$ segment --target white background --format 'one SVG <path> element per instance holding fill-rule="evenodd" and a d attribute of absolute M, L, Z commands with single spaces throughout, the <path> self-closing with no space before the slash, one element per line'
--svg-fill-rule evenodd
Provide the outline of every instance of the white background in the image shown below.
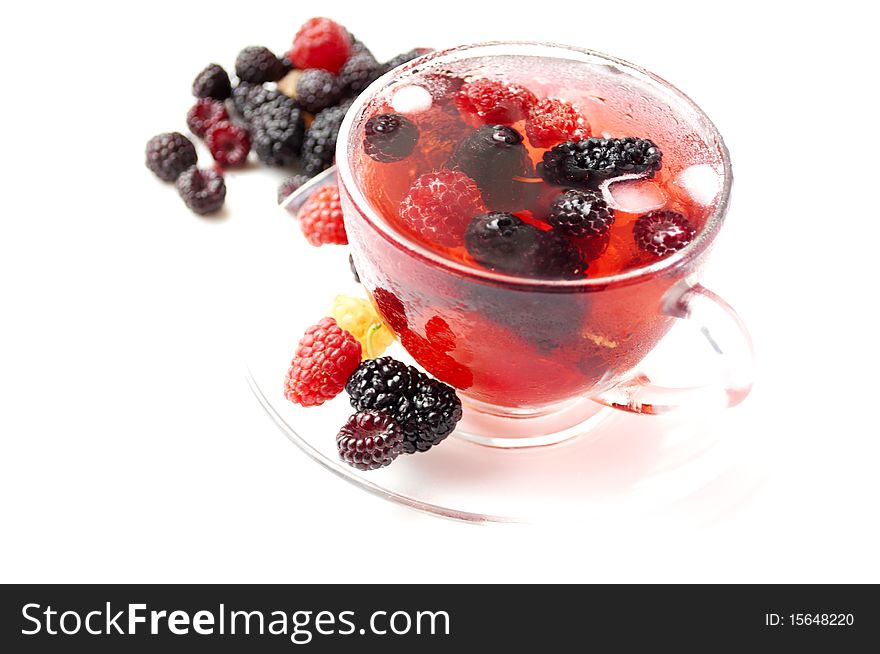
<path fill-rule="evenodd" d="M 0 581 L 410 581 L 880 581 L 878 559 L 877 299 L 878 254 L 876 25 L 864 3 L 553 2 L 536 3 L 324 3 L 318 11 L 344 22 L 383 59 L 414 46 L 442 46 L 487 39 L 551 40 L 585 46 L 643 64 L 690 94 L 715 121 L 730 146 L 736 174 L 733 207 L 705 281 L 737 307 L 754 334 L 760 357 L 758 386 L 744 405 L 716 418 L 727 439 L 745 433 L 761 442 L 752 452 L 760 480 L 749 495 L 711 521 L 701 518 L 556 527 L 476 526 L 441 520 L 383 502 L 341 482 L 307 459 L 276 430 L 247 389 L 241 367 L 241 338 L 258 338 L 239 307 L 255 280 L 248 270 L 286 230 L 273 201 L 279 174 L 259 168 L 231 175 L 225 219 L 198 219 L 143 167 L 143 144 L 154 133 L 184 128 L 192 76 L 211 60 L 230 67 L 241 46 L 263 43 L 281 52 L 313 7 L 293 2 L 18 3 L 5 7 L 0 25 L 3 68 L 0 308 Z M 290 298 L 310 296 L 310 274 L 296 261 L 290 261 Z"/>

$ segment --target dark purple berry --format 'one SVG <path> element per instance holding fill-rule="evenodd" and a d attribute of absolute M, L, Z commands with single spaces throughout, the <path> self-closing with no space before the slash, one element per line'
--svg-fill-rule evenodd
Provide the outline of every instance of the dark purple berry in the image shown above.
<path fill-rule="evenodd" d="M 536 254 L 541 235 L 541 231 L 512 214 L 504 212 L 490 212 L 475 216 L 465 231 L 465 245 L 468 252 L 475 261 L 484 267 L 504 273 L 530 275 L 534 272 Z"/>
<path fill-rule="evenodd" d="M 682 249 L 692 241 L 696 232 L 691 223 L 680 213 L 668 210 L 657 210 L 641 216 L 634 224 L 633 235 L 636 243 L 640 249 L 660 257 L 662 257 Z"/>
<path fill-rule="evenodd" d="M 285 73 L 285 66 L 271 50 L 261 46 L 251 46 L 245 48 L 238 54 L 235 64 L 236 75 L 241 81 L 256 84 L 278 81 Z"/>
<path fill-rule="evenodd" d="M 554 228 L 569 236 L 580 237 L 587 237 L 600 236 L 607 233 L 614 221 L 614 214 L 599 192 L 586 190 L 571 189 L 561 193 L 551 206 L 547 220 Z"/>
<path fill-rule="evenodd" d="M 201 169 L 193 166 L 179 176 L 176 183 L 178 192 L 188 207 L 194 212 L 201 215 L 212 213 L 220 209 L 223 205 L 226 193 L 226 188 L 223 176 L 213 169 Z"/>
<path fill-rule="evenodd" d="M 292 164 L 298 160 L 302 147 L 305 128 L 302 111 L 292 99 L 277 93 L 273 99 L 263 102 L 251 115 L 252 145 L 260 161 L 269 166 L 282 166 Z"/>
<path fill-rule="evenodd" d="M 159 134 L 149 140 L 145 149 L 146 166 L 161 179 L 165 181 L 174 181 L 186 170 L 197 163 L 197 154 L 193 143 L 183 135 L 177 132 Z"/>
<path fill-rule="evenodd" d="M 334 159 L 339 129 L 347 111 L 351 105 L 349 100 L 339 105 L 327 108 L 317 114 L 306 133 L 302 148 L 302 166 L 305 173 L 314 176 L 332 165 Z"/>
<path fill-rule="evenodd" d="M 326 70 L 318 69 L 307 69 L 300 74 L 296 82 L 296 98 L 298 103 L 304 110 L 314 114 L 337 103 L 341 96 L 341 91 L 339 81 L 336 76 Z"/>
<path fill-rule="evenodd" d="M 198 98 L 209 98 L 221 101 L 225 100 L 230 97 L 231 91 L 231 85 L 229 77 L 227 73 L 222 67 L 217 64 L 212 63 L 199 73 L 195 79 L 192 86 L 192 94 Z"/>
<path fill-rule="evenodd" d="M 412 153 L 419 139 L 419 130 L 413 122 L 404 116 L 393 113 L 384 113 L 372 117 L 365 123 L 365 135 L 363 145 L 365 153 L 376 161 L 386 163 L 400 161 Z"/>
<path fill-rule="evenodd" d="M 587 188 L 595 188 L 604 180 L 626 174 L 641 174 L 650 179 L 661 168 L 662 154 L 659 148 L 650 140 L 631 137 L 619 139 L 592 138 L 570 140 L 555 146 L 543 155 L 543 161 L 538 164 L 538 172 L 547 182 L 559 185 Z"/>
<path fill-rule="evenodd" d="M 346 387 L 352 406 L 358 411 L 381 411 L 392 417 L 402 428 L 404 437 L 402 448 L 405 453 L 424 452 L 445 439 L 455 428 L 462 415 L 461 402 L 452 387 L 428 376 L 413 367 L 386 356 L 363 361 L 348 380 Z"/>
<path fill-rule="evenodd" d="M 347 96 L 354 96 L 362 92 L 365 88 L 382 74 L 382 67 L 369 52 L 363 52 L 349 57 L 339 72 L 339 80 L 342 93 Z"/>
<path fill-rule="evenodd" d="M 468 252 L 475 261 L 486 268 L 507 274 L 538 278 L 559 279 L 573 279 L 583 275 L 587 267 L 587 263 L 574 243 L 562 234 L 553 231 L 545 232 L 523 221 L 513 214 L 502 212 L 489 212 L 475 217 L 465 232 L 465 244 Z"/>
<path fill-rule="evenodd" d="M 385 467 L 394 461 L 402 451 L 403 431 L 400 425 L 388 414 L 378 411 L 366 411 L 353 414 L 335 437 L 340 459 L 351 466 L 364 471 Z"/>
<path fill-rule="evenodd" d="M 456 147 L 448 163 L 449 168 L 458 169 L 473 179 L 479 187 L 487 208 L 494 211 L 515 211 L 527 207 L 538 185 L 527 181 L 534 178 L 534 170 L 521 134 L 511 127 L 503 125 L 485 125 L 476 129 Z"/>

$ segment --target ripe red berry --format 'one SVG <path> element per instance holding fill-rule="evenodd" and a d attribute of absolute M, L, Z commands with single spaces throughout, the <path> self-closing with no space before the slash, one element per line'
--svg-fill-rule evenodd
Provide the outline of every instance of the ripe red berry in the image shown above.
<path fill-rule="evenodd" d="M 336 437 L 336 441 L 340 459 L 355 468 L 366 471 L 385 467 L 395 460 L 402 451 L 403 429 L 389 414 L 378 411 L 366 411 L 353 414 L 349 418 Z"/>
<path fill-rule="evenodd" d="M 361 344 L 348 332 L 341 329 L 333 318 L 326 317 L 308 329 L 299 342 L 285 381 L 285 395 L 288 400 L 306 407 L 320 405 L 338 395 L 344 388 L 347 381 L 361 361 Z"/>
<path fill-rule="evenodd" d="M 222 121 L 210 127 L 206 135 L 206 143 L 215 161 L 223 167 L 230 167 L 241 166 L 246 162 L 251 146 L 249 134 L 245 129 L 233 123 L 226 121 Z"/>
<path fill-rule="evenodd" d="M 450 247 L 454 247 L 463 244 L 465 230 L 473 217 L 483 211 L 483 204 L 480 190 L 472 179 L 461 172 L 446 170 L 424 174 L 418 178 L 403 199 L 399 207 L 399 218 L 409 230 L 431 242 Z"/>
<path fill-rule="evenodd" d="M 665 256 L 681 249 L 691 242 L 695 234 L 695 230 L 691 223 L 680 213 L 668 210 L 657 210 L 641 216 L 634 224 L 633 235 L 636 243 L 640 249 L 660 257 Z"/>
<path fill-rule="evenodd" d="M 298 213 L 298 217 L 301 230 L 310 244 L 316 246 L 327 244 L 347 244 L 347 238 L 344 226 L 343 217 L 338 188 L 334 185 L 318 189 L 304 204 Z"/>
<path fill-rule="evenodd" d="M 289 60 L 299 69 L 320 68 L 337 75 L 351 53 L 351 37 L 345 28 L 329 18 L 316 17 L 306 21 L 295 36 L 292 47 L 289 53 Z"/>
<path fill-rule="evenodd" d="M 464 117 L 475 126 L 483 124 L 499 124 L 510 125 L 526 117 L 531 106 L 538 101 L 531 91 L 518 84 L 507 84 L 496 80 L 478 79 L 463 85 L 456 95 L 456 105 Z"/>
<path fill-rule="evenodd" d="M 545 99 L 532 106 L 529 112 L 526 124 L 526 133 L 530 142 L 534 147 L 543 148 L 549 148 L 563 141 L 589 138 L 591 134 L 590 127 L 586 120 L 575 107 L 568 103 L 557 99 Z"/>
<path fill-rule="evenodd" d="M 187 124 L 192 133 L 201 138 L 205 136 L 209 128 L 219 122 L 228 120 L 228 114 L 224 103 L 220 101 L 209 98 L 200 98 L 187 113 Z"/>

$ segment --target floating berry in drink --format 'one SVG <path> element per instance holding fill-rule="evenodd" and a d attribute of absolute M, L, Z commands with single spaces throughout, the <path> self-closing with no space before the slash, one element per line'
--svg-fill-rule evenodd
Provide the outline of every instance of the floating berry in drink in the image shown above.
<path fill-rule="evenodd" d="M 689 221 L 680 213 L 668 210 L 660 210 L 641 216 L 636 222 L 633 228 L 633 236 L 639 248 L 658 257 L 662 257 L 682 249 L 692 241 L 695 234 L 695 230 Z"/>
<path fill-rule="evenodd" d="M 411 154 L 415 148 L 419 138 L 419 130 L 411 120 L 402 115 L 394 113 L 385 113 L 374 116 L 367 121 L 364 129 L 365 133 L 363 145 L 365 153 L 377 162 L 388 163 L 402 160 Z"/>
<path fill-rule="evenodd" d="M 401 202 L 398 213 L 399 220 L 407 230 L 430 242 L 451 247 L 463 244 L 465 230 L 473 217 L 484 209 L 480 190 L 472 179 L 462 172 L 447 170 L 423 175 L 418 178 Z"/>
<path fill-rule="evenodd" d="M 470 222 L 465 235 L 465 242 L 468 253 L 479 264 L 489 269 L 511 274 L 531 274 L 535 267 L 534 262 L 541 232 L 535 227 L 524 222 L 513 214 L 495 211 L 478 215 Z"/>
<path fill-rule="evenodd" d="M 555 228 L 569 236 L 578 237 L 585 237 L 602 236 L 607 233 L 614 221 L 614 214 L 600 194 L 594 191 L 575 189 L 570 189 L 559 195 L 552 205 L 547 220 Z"/>
<path fill-rule="evenodd" d="M 466 120 L 475 126 L 483 124 L 499 124 L 510 125 L 526 117 L 532 105 L 537 102 L 537 98 L 526 88 L 520 85 L 491 79 L 478 79 L 462 85 L 456 96 L 456 105 Z"/>
<path fill-rule="evenodd" d="M 583 115 L 570 103 L 556 99 L 545 99 L 533 105 L 530 109 L 525 128 L 527 137 L 532 145 L 539 148 L 547 148 L 566 140 L 584 139 L 591 135 L 590 127 Z"/>
<path fill-rule="evenodd" d="M 477 182 L 487 208 L 496 211 L 514 211 L 525 208 L 529 204 L 528 197 L 532 189 L 528 180 L 534 178 L 534 168 L 524 145 L 522 135 L 513 128 L 505 125 L 485 125 L 476 129 L 457 146 L 449 160 L 448 167 L 460 170 Z"/>
<path fill-rule="evenodd" d="M 659 149 L 651 140 L 631 137 L 619 138 L 591 138 L 567 141 L 554 147 L 543 155 L 542 161 L 537 168 L 538 172 L 547 182 L 559 185 L 589 188 L 596 188 L 603 180 L 629 174 L 641 174 L 648 178 L 652 177 L 661 166 L 662 154 Z"/>

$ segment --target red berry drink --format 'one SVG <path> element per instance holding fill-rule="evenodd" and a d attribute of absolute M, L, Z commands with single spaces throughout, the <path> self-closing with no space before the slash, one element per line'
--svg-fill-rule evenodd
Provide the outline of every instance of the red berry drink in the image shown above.
<path fill-rule="evenodd" d="M 355 265 L 375 304 L 410 354 L 432 375 L 458 388 L 465 403 L 502 416 L 545 412 L 567 400 L 603 392 L 631 371 L 667 331 L 672 320 L 662 306 L 668 290 L 698 267 L 722 213 L 725 152 L 714 128 L 696 107 L 672 87 L 634 67 L 592 53 L 536 44 L 493 44 L 433 54 L 406 65 L 374 84 L 354 106 L 339 138 L 340 194 Z"/>

